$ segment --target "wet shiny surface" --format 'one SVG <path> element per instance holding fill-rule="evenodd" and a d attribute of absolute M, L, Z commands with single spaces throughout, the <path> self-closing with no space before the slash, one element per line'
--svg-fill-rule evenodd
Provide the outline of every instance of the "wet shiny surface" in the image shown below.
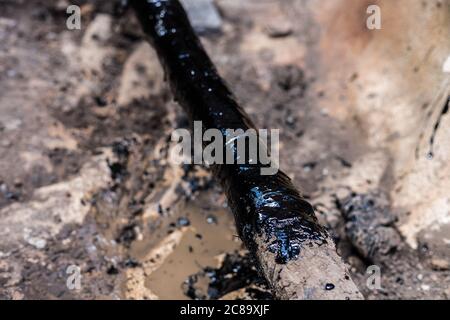
<path fill-rule="evenodd" d="M 202 121 L 204 130 L 211 128 L 219 129 L 226 139 L 226 129 L 241 129 L 246 130 L 255 126 L 236 101 L 233 95 L 219 75 L 194 32 L 182 7 L 178 1 L 149 0 L 145 1 L 133 0 L 131 3 L 149 40 L 156 50 L 177 101 L 189 115 L 190 121 Z M 253 165 L 217 165 L 213 167 L 214 173 L 224 187 L 231 208 L 234 214 L 240 236 L 251 250 L 255 250 L 255 235 L 263 236 L 267 243 L 267 249 L 276 254 L 276 261 L 282 264 L 298 256 L 302 245 L 320 245 L 326 242 L 326 232 L 318 223 L 312 207 L 293 186 L 290 179 L 281 171 L 271 176 L 260 175 L 262 165 L 259 160 Z"/>

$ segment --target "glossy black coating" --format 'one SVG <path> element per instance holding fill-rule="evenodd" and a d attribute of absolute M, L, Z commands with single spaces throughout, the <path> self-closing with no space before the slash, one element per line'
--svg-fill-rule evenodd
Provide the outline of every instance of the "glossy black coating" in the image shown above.
<path fill-rule="evenodd" d="M 149 41 L 156 50 L 176 100 L 187 113 L 191 121 L 202 121 L 204 130 L 211 128 L 219 129 L 226 138 L 226 129 L 243 129 L 254 128 L 253 124 L 219 75 L 192 28 L 181 4 L 176 0 L 131 0 L 130 4 L 134 9 Z M 247 165 L 230 164 L 213 166 L 213 172 L 224 188 L 230 207 L 234 214 L 239 234 L 252 253 L 256 250 L 255 235 L 262 236 L 267 243 L 267 249 L 276 254 L 276 263 L 284 263 L 298 256 L 302 245 L 321 245 L 326 242 L 327 235 L 325 231 L 318 223 L 311 205 L 301 197 L 285 173 L 280 171 L 276 174 L 264 176 L 260 172 L 261 164 L 256 160 L 257 164 Z"/>

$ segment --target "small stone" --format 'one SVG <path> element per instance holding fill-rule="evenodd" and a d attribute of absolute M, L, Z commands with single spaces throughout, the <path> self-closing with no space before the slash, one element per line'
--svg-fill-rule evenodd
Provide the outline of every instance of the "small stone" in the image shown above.
<path fill-rule="evenodd" d="M 38 249 L 43 249 L 46 245 L 46 240 L 41 238 L 37 238 L 31 237 L 32 238 L 28 238 L 27 241 L 28 243 Z"/>
<path fill-rule="evenodd" d="M 442 271 L 449 270 L 450 268 L 450 263 L 448 260 L 440 258 L 432 258 L 430 262 L 431 265 L 434 270 Z"/>
<path fill-rule="evenodd" d="M 291 115 L 289 115 L 286 119 L 286 124 L 291 125 L 293 125 L 295 122 L 295 118 Z"/>
<path fill-rule="evenodd" d="M 177 222 L 177 226 L 182 227 L 191 225 L 190 224 L 190 222 L 188 218 L 184 217 L 179 217 L 181 218 L 178 218 Z"/>
<path fill-rule="evenodd" d="M 138 262 L 135 260 L 130 258 L 126 260 L 124 264 L 125 264 L 125 267 L 130 268 L 134 268 L 139 266 L 139 262 Z"/>
<path fill-rule="evenodd" d="M 429 291 L 431 287 L 429 285 L 423 284 L 421 287 L 421 289 L 425 291 Z"/>
<path fill-rule="evenodd" d="M 310 162 L 303 164 L 303 171 L 306 173 L 310 172 L 316 167 L 317 163 L 313 162 Z"/>
<path fill-rule="evenodd" d="M 210 224 L 217 224 L 217 218 L 213 215 L 209 215 L 207 218 L 207 223 Z"/>
<path fill-rule="evenodd" d="M 328 291 L 333 290 L 335 287 L 335 285 L 331 283 L 327 283 L 325 286 L 325 289 Z"/>
<path fill-rule="evenodd" d="M 187 12 L 189 19 L 195 31 L 201 34 L 209 33 L 214 32 L 220 32 L 222 24 L 222 20 L 216 7 L 213 0 L 180 0 L 183 6 Z"/>

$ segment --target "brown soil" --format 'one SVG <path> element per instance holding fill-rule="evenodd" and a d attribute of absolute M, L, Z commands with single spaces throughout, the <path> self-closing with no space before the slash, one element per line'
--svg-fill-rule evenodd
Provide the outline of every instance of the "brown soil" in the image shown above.
<path fill-rule="evenodd" d="M 74 1 L 82 7 L 82 30 L 66 29 L 66 1 L 1 1 L 0 7 L 0 299 L 66 298 L 89 299 L 187 299 L 192 298 L 263 299 L 272 297 L 263 279 L 259 277 L 238 236 L 224 195 L 205 169 L 197 166 L 172 166 L 168 160 L 171 131 L 188 125 L 181 109 L 173 101 L 154 52 L 144 41 L 132 12 L 116 15 L 111 1 Z M 216 65 L 258 128 L 280 128 L 281 165 L 316 208 L 319 219 L 328 228 L 361 291 L 368 299 L 450 299 L 450 215 L 449 118 L 443 111 L 449 95 L 449 76 L 440 69 L 450 51 L 448 36 L 450 1 L 400 1 L 395 7 L 387 1 L 378 1 L 384 13 L 382 31 L 370 31 L 365 28 L 365 1 L 307 1 L 216 0 L 223 21 L 221 33 L 206 34 L 201 39 Z M 66 286 L 68 265 L 81 267 L 81 290 L 71 290 Z M 381 289 L 368 289 L 366 267 L 375 264 L 381 268 Z M 438 121 L 440 125 L 434 135 L 433 159 L 427 159 L 430 139 Z"/>

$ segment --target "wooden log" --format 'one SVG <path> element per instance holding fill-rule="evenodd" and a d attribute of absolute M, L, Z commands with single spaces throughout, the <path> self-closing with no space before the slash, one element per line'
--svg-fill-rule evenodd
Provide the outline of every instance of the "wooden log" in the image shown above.
<path fill-rule="evenodd" d="M 311 205 L 302 197 L 286 174 L 279 170 L 273 175 L 262 175 L 261 170 L 264 166 L 259 158 L 252 164 L 217 164 L 213 166 L 213 172 L 224 188 L 230 207 L 234 214 L 239 235 L 249 250 L 257 259 L 260 268 L 279 299 L 361 299 L 362 295 L 350 277 L 342 260 L 337 254 L 333 241 L 326 231 L 318 222 Z M 227 129 L 246 131 L 255 127 L 245 112 L 238 104 L 233 95 L 219 75 L 192 28 L 181 4 L 176 0 L 133 0 L 129 2 L 134 9 L 148 39 L 155 49 L 163 66 L 175 98 L 187 113 L 191 121 L 201 121 L 205 130 L 211 128 L 220 129 L 226 142 Z"/>

